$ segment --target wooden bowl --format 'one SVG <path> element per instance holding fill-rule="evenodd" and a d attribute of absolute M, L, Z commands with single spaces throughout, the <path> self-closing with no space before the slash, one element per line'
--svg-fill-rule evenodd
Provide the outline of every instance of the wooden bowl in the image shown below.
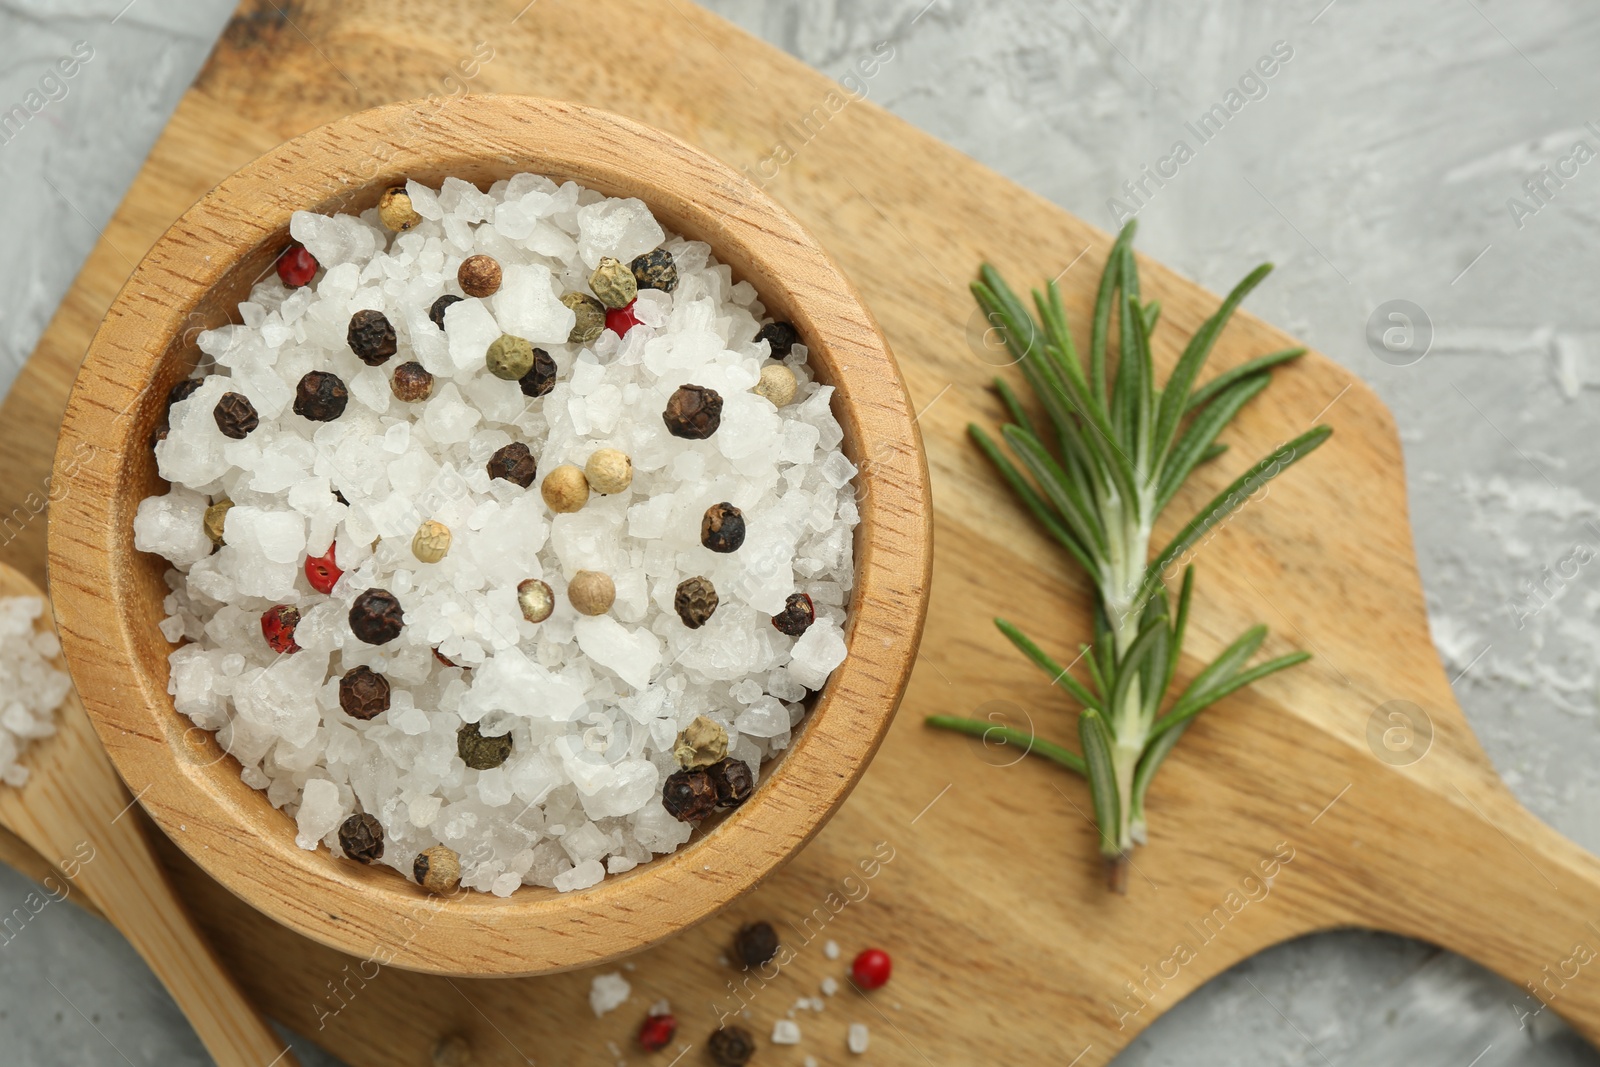
<path fill-rule="evenodd" d="M 181 217 L 152 248 L 113 303 L 85 358 L 67 406 L 52 477 L 49 541 L 51 590 L 65 651 L 80 693 L 117 768 L 155 821 L 207 872 L 248 903 L 296 931 L 352 955 L 415 970 L 461 976 L 531 975 L 595 964 L 638 951 L 718 912 L 794 855 L 842 803 L 876 751 L 907 683 L 926 607 L 931 558 L 931 510 L 927 471 L 910 402 L 886 342 L 849 281 L 793 217 L 730 167 L 662 133 L 617 116 L 564 102 L 511 96 L 478 96 L 447 104 L 395 104 L 341 119 L 288 142 L 229 177 Z M 150 446 L 170 387 L 196 364 L 198 332 L 236 319 L 236 305 L 286 246 L 293 211 L 361 211 L 407 177 L 435 186 L 450 175 L 487 185 L 526 170 L 647 202 L 668 229 L 709 242 L 719 259 L 754 285 L 771 313 L 798 325 L 819 378 L 833 385 L 846 454 L 862 469 L 847 659 L 831 676 L 790 749 L 769 765 L 752 800 L 675 852 L 586 890 L 566 893 L 527 885 L 506 899 L 474 891 L 436 898 L 389 868 L 373 868 L 295 846 L 293 821 L 240 779 L 239 765 L 177 711 L 167 691 L 169 644 L 160 632 L 166 561 L 134 550 L 131 521 L 142 498 L 163 491 Z"/>

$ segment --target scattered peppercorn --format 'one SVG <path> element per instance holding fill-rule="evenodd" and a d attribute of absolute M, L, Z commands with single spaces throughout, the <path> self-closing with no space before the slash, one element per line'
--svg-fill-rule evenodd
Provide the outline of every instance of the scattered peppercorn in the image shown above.
<path fill-rule="evenodd" d="M 398 351 L 395 329 L 383 312 L 369 309 L 356 312 L 350 319 L 347 331 L 347 343 L 351 350 L 368 366 L 378 366 L 385 362 Z"/>
<path fill-rule="evenodd" d="M 560 301 L 575 312 L 575 323 L 569 334 L 568 343 L 575 344 L 588 344 L 598 339 L 605 327 L 606 319 L 604 306 L 592 296 L 578 291 L 569 291 L 561 296 Z"/>
<path fill-rule="evenodd" d="M 339 700 L 342 710 L 352 718 L 364 721 L 370 720 L 390 709 L 391 685 L 385 676 L 363 665 L 351 669 L 341 677 L 339 685 Z"/>
<path fill-rule="evenodd" d="M 698 822 L 714 811 L 717 805 L 716 790 L 708 774 L 702 770 L 680 770 L 668 776 L 664 785 L 662 800 L 664 808 L 675 818 L 683 822 Z"/>
<path fill-rule="evenodd" d="M 541 486 L 542 497 L 551 511 L 561 514 L 576 512 L 584 506 L 589 497 L 589 483 L 583 471 L 571 464 L 563 464 L 550 471 L 546 476 Z"/>
<path fill-rule="evenodd" d="M 737 933 L 734 942 L 735 952 L 740 961 L 750 968 L 758 967 L 770 961 L 777 953 L 779 946 L 778 935 L 770 923 L 764 920 L 742 926 Z"/>
<path fill-rule="evenodd" d="M 731 553 L 741 546 L 745 537 L 745 523 L 741 510 L 728 502 L 722 502 L 708 508 L 703 518 L 701 530 L 701 542 L 706 548 L 719 553 Z"/>
<path fill-rule="evenodd" d="M 402 632 L 404 621 L 403 611 L 399 601 L 391 592 L 377 588 L 369 588 L 356 597 L 348 616 L 349 627 L 357 638 L 367 644 L 382 645 L 394 640 Z"/>
<path fill-rule="evenodd" d="M 653 289 L 665 292 L 672 292 L 678 284 L 678 276 L 673 256 L 662 247 L 632 259 L 630 267 L 634 275 L 638 289 Z"/>
<path fill-rule="evenodd" d="M 593 452 L 585 464 L 584 473 L 590 487 L 603 495 L 610 495 L 622 492 L 630 486 L 633 475 L 633 465 L 628 455 L 616 449 L 602 448 Z"/>
<path fill-rule="evenodd" d="M 188 378 L 179 381 L 169 390 L 167 401 L 167 408 L 169 413 L 172 406 L 187 399 L 203 385 L 203 378 Z"/>
<path fill-rule="evenodd" d="M 526 490 L 533 482 L 537 473 L 536 461 L 525 443 L 513 442 L 496 451 L 487 463 L 486 468 L 490 477 L 504 479 Z"/>
<path fill-rule="evenodd" d="M 695 576 L 680 582 L 676 589 L 674 597 L 674 608 L 684 625 L 691 629 L 698 629 L 710 619 L 719 605 L 719 599 L 711 580 L 702 576 Z"/>
<path fill-rule="evenodd" d="M 469 670 L 472 668 L 463 667 L 442 654 L 436 646 L 432 651 L 433 658 L 443 666 L 451 668 L 459 668 L 465 670 Z"/>
<path fill-rule="evenodd" d="M 708 717 L 702 715 L 696 717 L 677 737 L 674 747 L 674 756 L 680 766 L 687 769 L 706 768 L 724 758 L 728 750 L 728 736 L 726 728 Z"/>
<path fill-rule="evenodd" d="M 435 893 L 447 893 L 456 889 L 460 881 L 459 857 L 453 850 L 441 844 L 433 846 L 418 853 L 413 862 L 413 875 L 416 882 Z"/>
<path fill-rule="evenodd" d="M 209 539 L 216 545 L 220 546 L 224 544 L 224 534 L 226 514 L 234 506 L 231 500 L 224 496 L 214 501 L 206 510 L 203 517 L 203 527 Z"/>
<path fill-rule="evenodd" d="M 622 308 L 632 303 L 637 294 L 638 284 L 631 269 L 613 257 L 606 256 L 601 258 L 590 278 L 590 288 L 597 299 L 608 308 Z"/>
<path fill-rule="evenodd" d="M 517 589 L 518 605 L 525 619 L 531 623 L 541 623 L 551 616 L 554 606 L 554 597 L 552 588 L 542 580 L 530 578 L 519 583 Z"/>
<path fill-rule="evenodd" d="M 273 651 L 282 654 L 292 654 L 301 650 L 294 638 L 296 628 L 300 619 L 300 612 L 296 607 L 288 605 L 276 605 L 263 613 L 260 618 L 260 625 L 264 638 Z"/>
<path fill-rule="evenodd" d="M 405 187 L 401 186 L 387 189 L 380 200 L 378 207 L 380 220 L 385 227 L 393 231 L 402 232 L 409 230 L 422 221 L 422 216 L 416 211 Z"/>
<path fill-rule="evenodd" d="M 403 402 L 411 403 L 427 400 L 431 394 L 433 386 L 433 375 L 425 369 L 421 363 L 414 361 L 409 361 L 396 367 L 391 383 L 391 388 L 394 396 Z"/>
<path fill-rule="evenodd" d="M 322 371 L 310 371 L 299 380 L 293 405 L 293 412 L 311 421 L 324 422 L 332 421 L 342 415 L 346 408 L 349 397 L 345 384 L 337 375 Z"/>
<path fill-rule="evenodd" d="M 611 608 L 615 600 L 615 586 L 611 577 L 603 572 L 584 570 L 578 570 L 568 584 L 568 598 L 575 609 L 584 616 L 601 616 Z"/>
<path fill-rule="evenodd" d="M 648 1015 L 641 1026 L 637 1036 L 638 1043 L 647 1051 L 657 1051 L 665 1047 L 672 1041 L 677 1029 L 677 1022 L 674 1016 L 669 1013 Z"/>
<path fill-rule="evenodd" d="M 503 380 L 518 381 L 533 368 L 535 361 L 533 346 L 526 339 L 508 334 L 503 334 L 488 346 L 485 358 L 485 366 L 491 374 Z"/>
<path fill-rule="evenodd" d="M 605 320 L 606 328 L 615 333 L 620 337 L 625 337 L 634 326 L 640 325 L 640 321 L 637 317 L 634 303 L 629 303 L 626 307 L 610 309 L 606 312 Z"/>
<path fill-rule="evenodd" d="M 319 557 L 308 556 L 304 565 L 304 571 L 308 582 L 318 593 L 329 594 L 343 573 L 336 563 L 335 557 L 336 545 L 331 543 L 326 553 Z"/>
<path fill-rule="evenodd" d="M 851 975 L 856 985 L 865 990 L 874 990 L 880 988 L 889 981 L 892 971 L 892 960 L 885 951 L 875 948 L 867 948 L 857 955 L 852 963 Z"/>
<path fill-rule="evenodd" d="M 482 735 L 479 723 L 465 723 L 458 729 L 457 738 L 458 754 L 469 768 L 482 771 L 499 767 L 510 757 L 514 741 L 509 733 L 491 737 Z"/>
<path fill-rule="evenodd" d="M 771 358 L 782 359 L 787 357 L 795 344 L 799 342 L 799 336 L 794 326 L 786 320 L 763 325 L 754 339 L 757 341 L 767 341 L 770 347 Z"/>
<path fill-rule="evenodd" d="M 332 495 L 337 502 L 342 505 L 348 506 L 348 501 L 339 489 L 333 487 L 332 491 Z"/>
<path fill-rule="evenodd" d="M 546 395 L 553 389 L 557 374 L 557 368 L 553 359 L 544 349 L 535 347 L 533 351 L 534 361 L 530 370 L 518 381 L 523 395 L 534 398 Z"/>
<path fill-rule="evenodd" d="M 467 296 L 483 298 L 491 296 L 498 291 L 502 283 L 502 270 L 500 264 L 488 255 L 478 254 L 467 258 L 459 265 L 457 279 L 460 287 Z"/>
<path fill-rule="evenodd" d="M 687 384 L 676 389 L 669 399 L 663 413 L 663 419 L 670 434 L 683 439 L 702 440 L 711 436 L 719 428 L 723 402 L 721 396 L 715 390 L 697 385 Z"/>
<path fill-rule="evenodd" d="M 436 520 L 428 520 L 420 525 L 412 540 L 411 547 L 413 555 L 422 563 L 431 564 L 440 562 L 448 553 L 452 539 L 452 533 L 448 526 Z"/>
<path fill-rule="evenodd" d="M 259 419 L 256 410 L 248 398 L 241 394 L 227 391 L 218 401 L 213 412 L 217 427 L 224 436 L 236 440 L 242 440 L 258 427 Z"/>
<path fill-rule="evenodd" d="M 292 244 L 279 258 L 276 269 L 279 276 L 284 285 L 290 288 L 300 288 L 310 283 L 314 277 L 318 268 L 317 260 L 302 245 Z"/>
<path fill-rule="evenodd" d="M 808 594 L 797 592 L 788 596 L 783 610 L 771 618 L 772 624 L 779 632 L 792 637 L 800 637 L 815 622 L 815 612 L 813 603 Z"/>
<path fill-rule="evenodd" d="M 750 1033 L 741 1027 L 732 1025 L 722 1027 L 711 1034 L 707 1044 L 708 1051 L 714 1063 L 719 1067 L 745 1067 L 755 1053 L 755 1045 L 754 1040 Z"/>
<path fill-rule="evenodd" d="M 742 805 L 753 794 L 755 783 L 749 765 L 736 757 L 726 757 L 706 769 L 716 791 L 719 808 L 733 808 Z"/>
<path fill-rule="evenodd" d="M 451 294 L 446 294 L 439 297 L 431 306 L 429 312 L 429 319 L 442 331 L 445 327 L 445 316 L 449 307 L 461 301 L 465 298 Z"/>
<path fill-rule="evenodd" d="M 451 1034 L 440 1038 L 432 1050 L 431 1067 L 477 1067 L 471 1044 L 461 1034 Z"/>
<path fill-rule="evenodd" d="M 762 368 L 758 382 L 753 390 L 758 395 L 768 400 L 776 407 L 781 408 L 789 404 L 795 397 L 797 390 L 797 379 L 792 369 L 785 363 L 769 363 Z"/>
<path fill-rule="evenodd" d="M 371 864 L 380 859 L 384 852 L 384 838 L 382 825 L 373 815 L 364 812 L 351 815 L 340 827 L 338 833 L 340 846 L 346 857 L 364 864 Z"/>

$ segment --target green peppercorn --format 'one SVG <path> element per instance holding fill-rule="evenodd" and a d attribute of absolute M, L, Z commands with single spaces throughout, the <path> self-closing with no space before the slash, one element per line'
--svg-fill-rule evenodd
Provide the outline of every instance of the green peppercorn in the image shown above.
<path fill-rule="evenodd" d="M 469 768 L 482 771 L 492 769 L 503 764 L 511 754 L 513 742 L 510 734 L 488 737 L 482 735 L 479 723 L 465 723 L 457 732 L 458 754 Z"/>
<path fill-rule="evenodd" d="M 535 363 L 534 348 L 528 340 L 513 335 L 503 334 L 489 345 L 485 358 L 486 366 L 490 373 L 503 380 L 514 381 L 519 380 L 532 369 Z"/>
<path fill-rule="evenodd" d="M 217 498 L 206 510 L 203 517 L 203 527 L 209 539 L 216 545 L 220 546 L 224 544 L 224 529 L 227 512 L 233 507 L 232 501 L 225 496 Z"/>
<path fill-rule="evenodd" d="M 724 758 L 728 750 L 728 736 L 726 728 L 708 717 L 702 715 L 696 717 L 677 737 L 673 752 L 679 766 L 688 769 L 699 769 L 706 768 Z"/>
<path fill-rule="evenodd" d="M 569 291 L 561 296 L 560 301 L 575 312 L 576 320 L 568 338 L 568 344 L 588 344 L 598 339 L 605 328 L 605 307 L 593 296 L 577 291 Z"/>
<path fill-rule="evenodd" d="M 622 308 L 632 302 L 637 294 L 637 282 L 631 269 L 612 257 L 602 257 L 590 280 L 590 288 L 601 303 L 610 308 Z"/>

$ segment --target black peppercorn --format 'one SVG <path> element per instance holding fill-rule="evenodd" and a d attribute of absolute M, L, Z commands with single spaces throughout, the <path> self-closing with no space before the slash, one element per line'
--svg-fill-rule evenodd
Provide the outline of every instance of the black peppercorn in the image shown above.
<path fill-rule="evenodd" d="M 431 306 L 428 314 L 431 321 L 442 331 L 445 327 L 445 316 L 448 308 L 454 304 L 462 301 L 463 297 L 447 294 L 438 298 Z"/>
<path fill-rule="evenodd" d="M 710 580 L 702 576 L 687 578 L 677 586 L 674 598 L 674 608 L 684 625 L 692 629 L 698 629 L 708 621 L 718 607 L 719 598 Z"/>
<path fill-rule="evenodd" d="M 395 329 L 383 312 L 374 310 L 361 310 L 351 316 L 347 332 L 347 342 L 352 351 L 368 366 L 380 366 L 398 351 Z"/>
<path fill-rule="evenodd" d="M 719 426 L 723 400 L 715 390 L 689 383 L 676 389 L 670 398 L 663 413 L 664 422 L 672 435 L 683 439 L 703 440 L 715 433 Z"/>
<path fill-rule="evenodd" d="M 713 1032 L 708 1039 L 707 1046 L 710 1057 L 717 1067 L 745 1067 L 755 1053 L 755 1042 L 749 1032 L 738 1026 L 725 1026 Z"/>
<path fill-rule="evenodd" d="M 527 397 L 540 397 L 546 395 L 552 390 L 556 380 L 557 369 L 553 359 L 545 350 L 537 347 L 533 349 L 534 363 L 532 367 L 519 381 L 521 392 Z"/>
<path fill-rule="evenodd" d="M 727 757 L 705 768 L 716 790 L 719 807 L 729 808 L 741 806 L 753 794 L 755 783 L 748 764 L 734 757 Z"/>
<path fill-rule="evenodd" d="M 293 409 L 295 413 L 311 421 L 326 422 L 336 419 L 342 415 L 348 403 L 348 394 L 345 384 L 337 375 L 322 371 L 311 371 L 304 375 L 298 384 Z"/>
<path fill-rule="evenodd" d="M 423 401 L 430 397 L 433 386 L 433 376 L 419 362 L 409 361 L 396 367 L 391 383 L 392 394 L 398 399 L 407 403 Z"/>
<path fill-rule="evenodd" d="M 364 864 L 370 864 L 380 859 L 384 852 L 384 838 L 382 826 L 374 816 L 368 813 L 357 813 L 346 819 L 340 827 L 338 833 L 340 846 L 346 857 Z"/>
<path fill-rule="evenodd" d="M 767 341 L 770 347 L 771 357 L 775 359 L 787 358 L 795 344 L 799 342 L 799 336 L 795 328 L 791 323 L 784 321 L 771 323 L 763 326 L 756 336 L 755 341 Z"/>
<path fill-rule="evenodd" d="M 397 598 L 386 590 L 371 587 L 357 596 L 350 610 L 348 619 L 351 630 L 358 639 L 368 644 L 381 645 L 394 640 L 402 631 L 404 622 L 403 611 Z"/>
<path fill-rule="evenodd" d="M 709 507 L 704 515 L 701 530 L 701 543 L 713 552 L 728 553 L 735 551 L 742 545 L 745 537 L 745 523 L 741 510 L 727 501 Z"/>
<path fill-rule="evenodd" d="M 169 411 L 172 406 L 188 398 L 199 389 L 203 382 L 201 378 L 189 378 L 178 381 L 169 391 L 167 401 L 167 407 Z"/>
<path fill-rule="evenodd" d="M 258 427 L 259 419 L 256 410 L 248 398 L 241 394 L 227 391 L 218 401 L 214 409 L 214 418 L 219 431 L 229 439 L 242 440 Z"/>
<path fill-rule="evenodd" d="M 469 768 L 482 771 L 492 769 L 501 765 L 509 758 L 514 744 L 510 734 L 488 737 L 481 734 L 479 723 L 467 723 L 459 728 L 457 735 L 458 754 Z"/>
<path fill-rule="evenodd" d="M 340 706 L 348 716 L 367 722 L 390 708 L 391 687 L 386 677 L 363 665 L 347 671 L 340 680 L 339 689 Z"/>
<path fill-rule="evenodd" d="M 348 506 L 348 501 L 341 491 L 336 488 L 332 490 L 332 492 L 335 499 L 339 504 Z"/>
<path fill-rule="evenodd" d="M 784 609 L 772 617 L 772 624 L 779 632 L 792 637 L 798 637 L 805 633 L 815 620 L 815 609 L 810 597 L 804 593 L 795 593 L 788 596 Z"/>
<path fill-rule="evenodd" d="M 674 291 L 678 283 L 678 276 L 673 256 L 662 247 L 632 259 L 630 266 L 639 289 L 654 289 L 666 292 Z"/>
<path fill-rule="evenodd" d="M 537 472 L 536 462 L 527 446 L 520 442 L 513 442 L 496 451 L 485 466 L 490 477 L 505 479 L 522 488 L 528 488 L 536 478 Z"/>
<path fill-rule="evenodd" d="M 779 945 L 778 936 L 772 925 L 763 920 L 740 927 L 734 941 L 735 955 L 749 968 L 758 967 L 772 959 L 777 953 Z"/>
<path fill-rule="evenodd" d="M 662 803 L 670 815 L 682 822 L 697 822 L 713 812 L 717 805 L 716 790 L 708 774 L 702 770 L 680 770 L 668 776 L 663 789 Z"/>

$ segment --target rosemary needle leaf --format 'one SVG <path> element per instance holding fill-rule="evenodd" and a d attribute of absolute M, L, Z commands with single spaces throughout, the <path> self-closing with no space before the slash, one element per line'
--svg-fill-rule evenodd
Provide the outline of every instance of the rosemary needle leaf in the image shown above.
<path fill-rule="evenodd" d="M 1053 514 L 1049 505 L 984 430 L 974 424 L 969 424 L 969 433 L 1000 472 L 1002 476 L 1051 535 L 1069 551 L 1088 572 L 1095 573 L 1097 565 L 1086 549 L 1078 542 L 1076 538 Z"/>
<path fill-rule="evenodd" d="M 1226 443 L 1212 443 L 1201 456 L 1198 465 L 1206 463 L 1219 457 L 1230 449 Z"/>
<path fill-rule="evenodd" d="M 1286 443 L 1261 460 L 1220 494 L 1187 524 L 1150 565 L 1136 602 L 1147 596 L 1171 563 L 1216 525 L 1244 504 L 1248 498 L 1274 477 L 1321 445 L 1332 433 L 1331 427 L 1319 426 Z"/>
<path fill-rule="evenodd" d="M 1063 667 L 1042 650 L 1013 624 L 1003 619 L 997 618 L 994 625 L 1029 659 L 1051 676 L 1053 684 L 1059 684 L 1087 707 L 1103 710 L 1101 703 L 1088 689 L 1071 676 L 1067 667 Z"/>
<path fill-rule="evenodd" d="M 937 715 L 925 717 L 925 724 L 981 738 L 987 745 L 993 738 L 1000 743 L 1018 745 L 1025 755 L 1036 755 L 1053 761 L 1081 775 L 1087 775 L 1087 768 L 1082 758 L 1070 750 L 1026 732 L 977 719 Z"/>
<path fill-rule="evenodd" d="M 1091 327 L 1090 360 L 1090 379 L 1091 391 L 1103 405 L 1108 404 L 1107 377 L 1107 342 L 1111 315 L 1114 305 L 1115 294 L 1121 278 L 1120 264 L 1130 245 L 1137 228 L 1137 220 L 1130 220 L 1118 235 L 1108 255 L 1098 291 Z"/>
<path fill-rule="evenodd" d="M 1135 818 L 1142 818 L 1146 792 L 1156 772 L 1188 727 L 1189 721 L 1173 724 L 1151 740 L 1140 759 L 1135 770 L 1132 787 L 1132 805 Z"/>
<path fill-rule="evenodd" d="M 993 386 L 1004 404 L 1013 422 L 1037 436 L 1037 432 L 1029 416 L 1011 387 L 1003 378 L 996 377 L 993 382 Z"/>
<path fill-rule="evenodd" d="M 1080 742 L 1082 747 L 1096 820 L 1099 829 L 1101 853 L 1109 857 L 1119 856 L 1122 851 L 1118 843 L 1120 820 L 1120 805 L 1111 753 L 1112 737 L 1104 719 L 1094 709 L 1086 709 L 1079 717 Z"/>
<path fill-rule="evenodd" d="M 1310 653 L 1298 651 L 1265 662 L 1253 668 L 1233 675 L 1206 693 L 1203 701 L 1187 706 L 1181 703 L 1152 726 L 1152 737 L 1160 737 L 1182 726 L 1200 712 L 1222 698 L 1269 675 L 1309 660 Z"/>
<path fill-rule="evenodd" d="M 1306 353 L 1307 349 L 1302 346 L 1282 350 L 1244 362 L 1224 372 L 1194 391 L 1188 399 L 1186 410 L 1192 411 L 1208 402 L 1237 380 L 1298 358 Z"/>
<path fill-rule="evenodd" d="M 1007 442 L 1032 475 L 1045 496 L 1064 520 L 1073 533 L 1095 558 L 1104 560 L 1107 549 L 1106 533 L 1095 510 L 1084 495 L 1081 485 L 1069 478 L 1035 436 L 1016 426 L 1009 426 L 1001 430 Z"/>
<path fill-rule="evenodd" d="M 1263 373 L 1240 380 L 1195 417 L 1169 453 L 1163 466 L 1156 495 L 1156 511 L 1164 508 L 1200 462 L 1205 451 L 1245 404 L 1270 384 L 1270 375 Z"/>

